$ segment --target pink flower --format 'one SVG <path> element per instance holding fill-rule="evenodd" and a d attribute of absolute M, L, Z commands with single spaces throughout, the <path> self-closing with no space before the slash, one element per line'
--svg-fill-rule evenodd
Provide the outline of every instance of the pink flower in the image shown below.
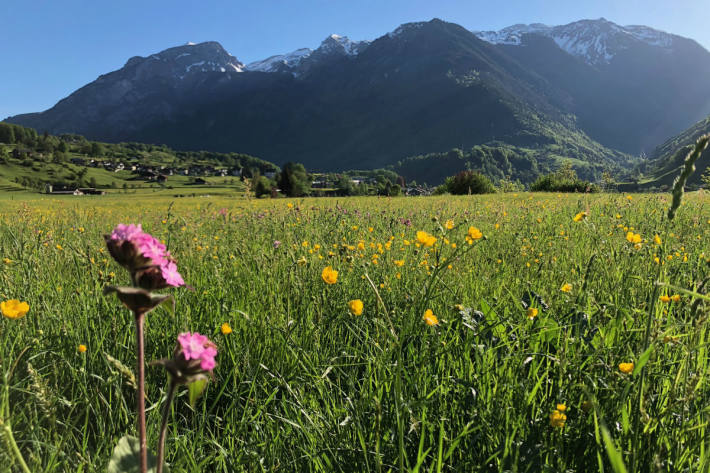
<path fill-rule="evenodd" d="M 196 332 L 195 333 L 185 332 L 178 335 L 178 343 L 180 346 L 182 355 L 186 361 L 193 360 L 199 360 L 201 370 L 210 371 L 216 366 L 215 357 L 217 354 L 216 346 L 207 337 Z"/>
<path fill-rule="evenodd" d="M 216 364 L 215 357 L 217 354 L 216 348 L 212 347 L 207 347 L 203 352 L 201 357 L 201 361 L 200 365 L 203 370 L 207 371 L 211 371 L 215 368 Z"/>
<path fill-rule="evenodd" d="M 154 265 L 160 265 L 167 261 L 166 259 L 167 255 L 165 245 L 148 233 L 142 233 L 135 236 L 132 240 L 142 255 L 147 258 L 152 260 Z"/>
<path fill-rule="evenodd" d="M 177 287 L 185 285 L 183 278 L 177 270 L 177 265 L 174 261 L 170 260 L 165 260 L 160 266 L 162 276 L 168 286 Z"/>
<path fill-rule="evenodd" d="M 133 279 L 139 287 L 147 290 L 162 289 L 168 287 L 176 287 L 185 285 L 183 278 L 177 270 L 177 265 L 175 261 L 167 251 L 166 246 L 150 234 L 143 231 L 141 225 L 125 224 L 117 224 L 110 236 L 105 237 L 109 251 L 116 261 L 130 271 Z"/>
<path fill-rule="evenodd" d="M 141 234 L 143 234 L 143 232 L 140 224 L 136 225 L 131 224 L 127 225 L 123 224 L 118 224 L 114 229 L 110 236 L 110 240 L 131 240 Z"/>

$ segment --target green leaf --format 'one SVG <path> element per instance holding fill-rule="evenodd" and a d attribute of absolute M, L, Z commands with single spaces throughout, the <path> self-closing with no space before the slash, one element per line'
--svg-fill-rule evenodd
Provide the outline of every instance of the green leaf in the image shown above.
<path fill-rule="evenodd" d="M 140 452 L 139 439 L 132 436 L 124 436 L 119 441 L 114 450 L 108 466 L 107 473 L 140 473 Z M 157 458 L 148 449 L 148 473 L 154 473 L 157 469 Z M 167 466 L 164 462 L 162 470 L 166 473 L 170 473 Z"/>
<path fill-rule="evenodd" d="M 636 362 L 632 376 L 637 376 L 643 368 L 648 362 L 654 348 L 653 344 L 647 348 L 639 358 L 637 364 Z"/>
<path fill-rule="evenodd" d="M 157 307 L 169 301 L 172 301 L 172 306 L 168 306 L 168 309 L 173 316 L 175 302 L 171 294 L 167 294 L 153 293 L 140 288 L 116 286 L 108 286 L 104 288 L 104 295 L 115 293 L 120 301 L 133 312 L 145 314 L 151 311 Z"/>
<path fill-rule="evenodd" d="M 188 385 L 188 389 L 189 399 L 190 405 L 194 408 L 196 402 L 204 391 L 207 385 L 207 379 L 202 379 L 200 380 L 194 381 Z"/>
<path fill-rule="evenodd" d="M 605 447 L 610 462 L 615 473 L 628 473 L 623 461 L 621 453 L 617 450 L 611 437 L 606 427 L 602 426 L 602 434 Z"/>

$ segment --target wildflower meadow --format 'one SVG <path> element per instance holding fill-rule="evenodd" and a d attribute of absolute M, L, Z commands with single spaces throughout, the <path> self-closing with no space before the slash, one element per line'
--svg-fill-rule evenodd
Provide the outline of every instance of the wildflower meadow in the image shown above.
<path fill-rule="evenodd" d="M 669 217 L 672 195 L 508 193 L 489 196 L 248 200 L 231 196 L 171 198 L 125 195 L 81 199 L 41 196 L 22 202 L 3 199 L 0 214 L 0 361 L 2 378 L 0 471 L 65 472 L 133 471 L 110 462 L 122 440 L 140 438 L 136 399 L 143 383 L 137 367 L 137 311 L 131 291 L 143 291 L 156 307 L 143 315 L 145 442 L 151 455 L 159 450 L 171 472 L 385 472 L 506 471 L 537 472 L 706 471 L 710 466 L 710 402 L 708 340 L 710 257 L 710 195 L 699 192 L 682 195 L 682 204 Z M 199 399 L 188 384 L 201 381 Z"/>

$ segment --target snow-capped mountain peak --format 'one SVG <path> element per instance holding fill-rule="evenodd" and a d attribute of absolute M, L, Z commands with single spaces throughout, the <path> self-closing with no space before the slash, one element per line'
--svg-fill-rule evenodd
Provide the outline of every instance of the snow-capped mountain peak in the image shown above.
<path fill-rule="evenodd" d="M 369 45 L 371 41 L 352 41 L 346 36 L 341 36 L 336 34 L 332 34 L 324 40 L 316 51 L 319 51 L 323 53 L 338 53 L 350 56 L 356 55 Z"/>
<path fill-rule="evenodd" d="M 313 50 L 309 48 L 302 48 L 289 53 L 272 56 L 263 60 L 251 62 L 246 66 L 246 70 L 264 72 L 278 72 L 278 71 L 291 69 L 297 67 L 303 59 L 310 56 L 313 52 Z"/>
<path fill-rule="evenodd" d="M 196 72 L 243 72 L 245 65 L 228 53 L 219 43 L 211 41 L 197 44 L 193 43 L 188 43 L 182 46 L 174 47 L 146 57 L 137 56 L 128 60 L 125 67 L 140 70 L 142 74 L 154 74 L 166 76 L 171 75 L 180 80 Z"/>
<path fill-rule="evenodd" d="M 621 26 L 602 18 L 596 20 L 583 20 L 560 26 L 549 26 L 541 24 L 515 25 L 496 31 L 478 31 L 474 32 L 480 39 L 494 44 L 521 45 L 525 34 L 537 34 L 551 38 L 560 48 L 592 65 L 607 64 L 620 52 L 639 42 L 662 48 L 671 48 L 673 44 L 673 35 L 644 26 Z"/>
<path fill-rule="evenodd" d="M 335 34 L 331 34 L 323 40 L 317 49 L 303 48 L 284 54 L 275 55 L 265 59 L 253 62 L 244 67 L 246 70 L 264 72 L 291 72 L 295 77 L 301 74 L 300 68 L 306 64 L 311 64 L 320 57 L 336 55 L 355 56 L 364 50 L 370 43 L 370 41 L 352 41 L 348 37 Z"/>

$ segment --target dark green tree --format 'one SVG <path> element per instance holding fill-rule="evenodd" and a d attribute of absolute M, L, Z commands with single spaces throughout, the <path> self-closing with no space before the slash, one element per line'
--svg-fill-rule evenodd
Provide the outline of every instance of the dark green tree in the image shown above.
<path fill-rule="evenodd" d="M 252 180 L 252 189 L 256 198 L 266 195 L 270 195 L 272 188 L 272 184 L 270 180 L 264 176 L 260 176 L 256 179 Z"/>
<path fill-rule="evenodd" d="M 10 124 L 0 123 L 0 143 L 4 143 L 11 144 L 15 143 L 15 135 L 13 127 Z"/>
<path fill-rule="evenodd" d="M 336 188 L 338 195 L 349 196 L 355 194 L 355 188 L 352 181 L 349 177 L 345 175 L 341 175 L 338 179 L 336 184 Z"/>
<path fill-rule="evenodd" d="M 447 179 L 446 186 L 449 193 L 457 195 L 476 194 L 483 194 L 495 192 L 495 188 L 492 183 L 487 177 L 480 173 L 475 171 L 466 170 L 460 172 L 451 178 Z"/>
<path fill-rule="evenodd" d="M 303 164 L 290 162 L 285 164 L 279 176 L 278 183 L 282 192 L 291 197 L 298 197 L 308 195 L 310 191 L 310 180 Z"/>
<path fill-rule="evenodd" d="M 89 153 L 90 155 L 95 156 L 103 156 L 105 152 L 104 147 L 101 143 L 95 142 L 91 142 Z"/>

